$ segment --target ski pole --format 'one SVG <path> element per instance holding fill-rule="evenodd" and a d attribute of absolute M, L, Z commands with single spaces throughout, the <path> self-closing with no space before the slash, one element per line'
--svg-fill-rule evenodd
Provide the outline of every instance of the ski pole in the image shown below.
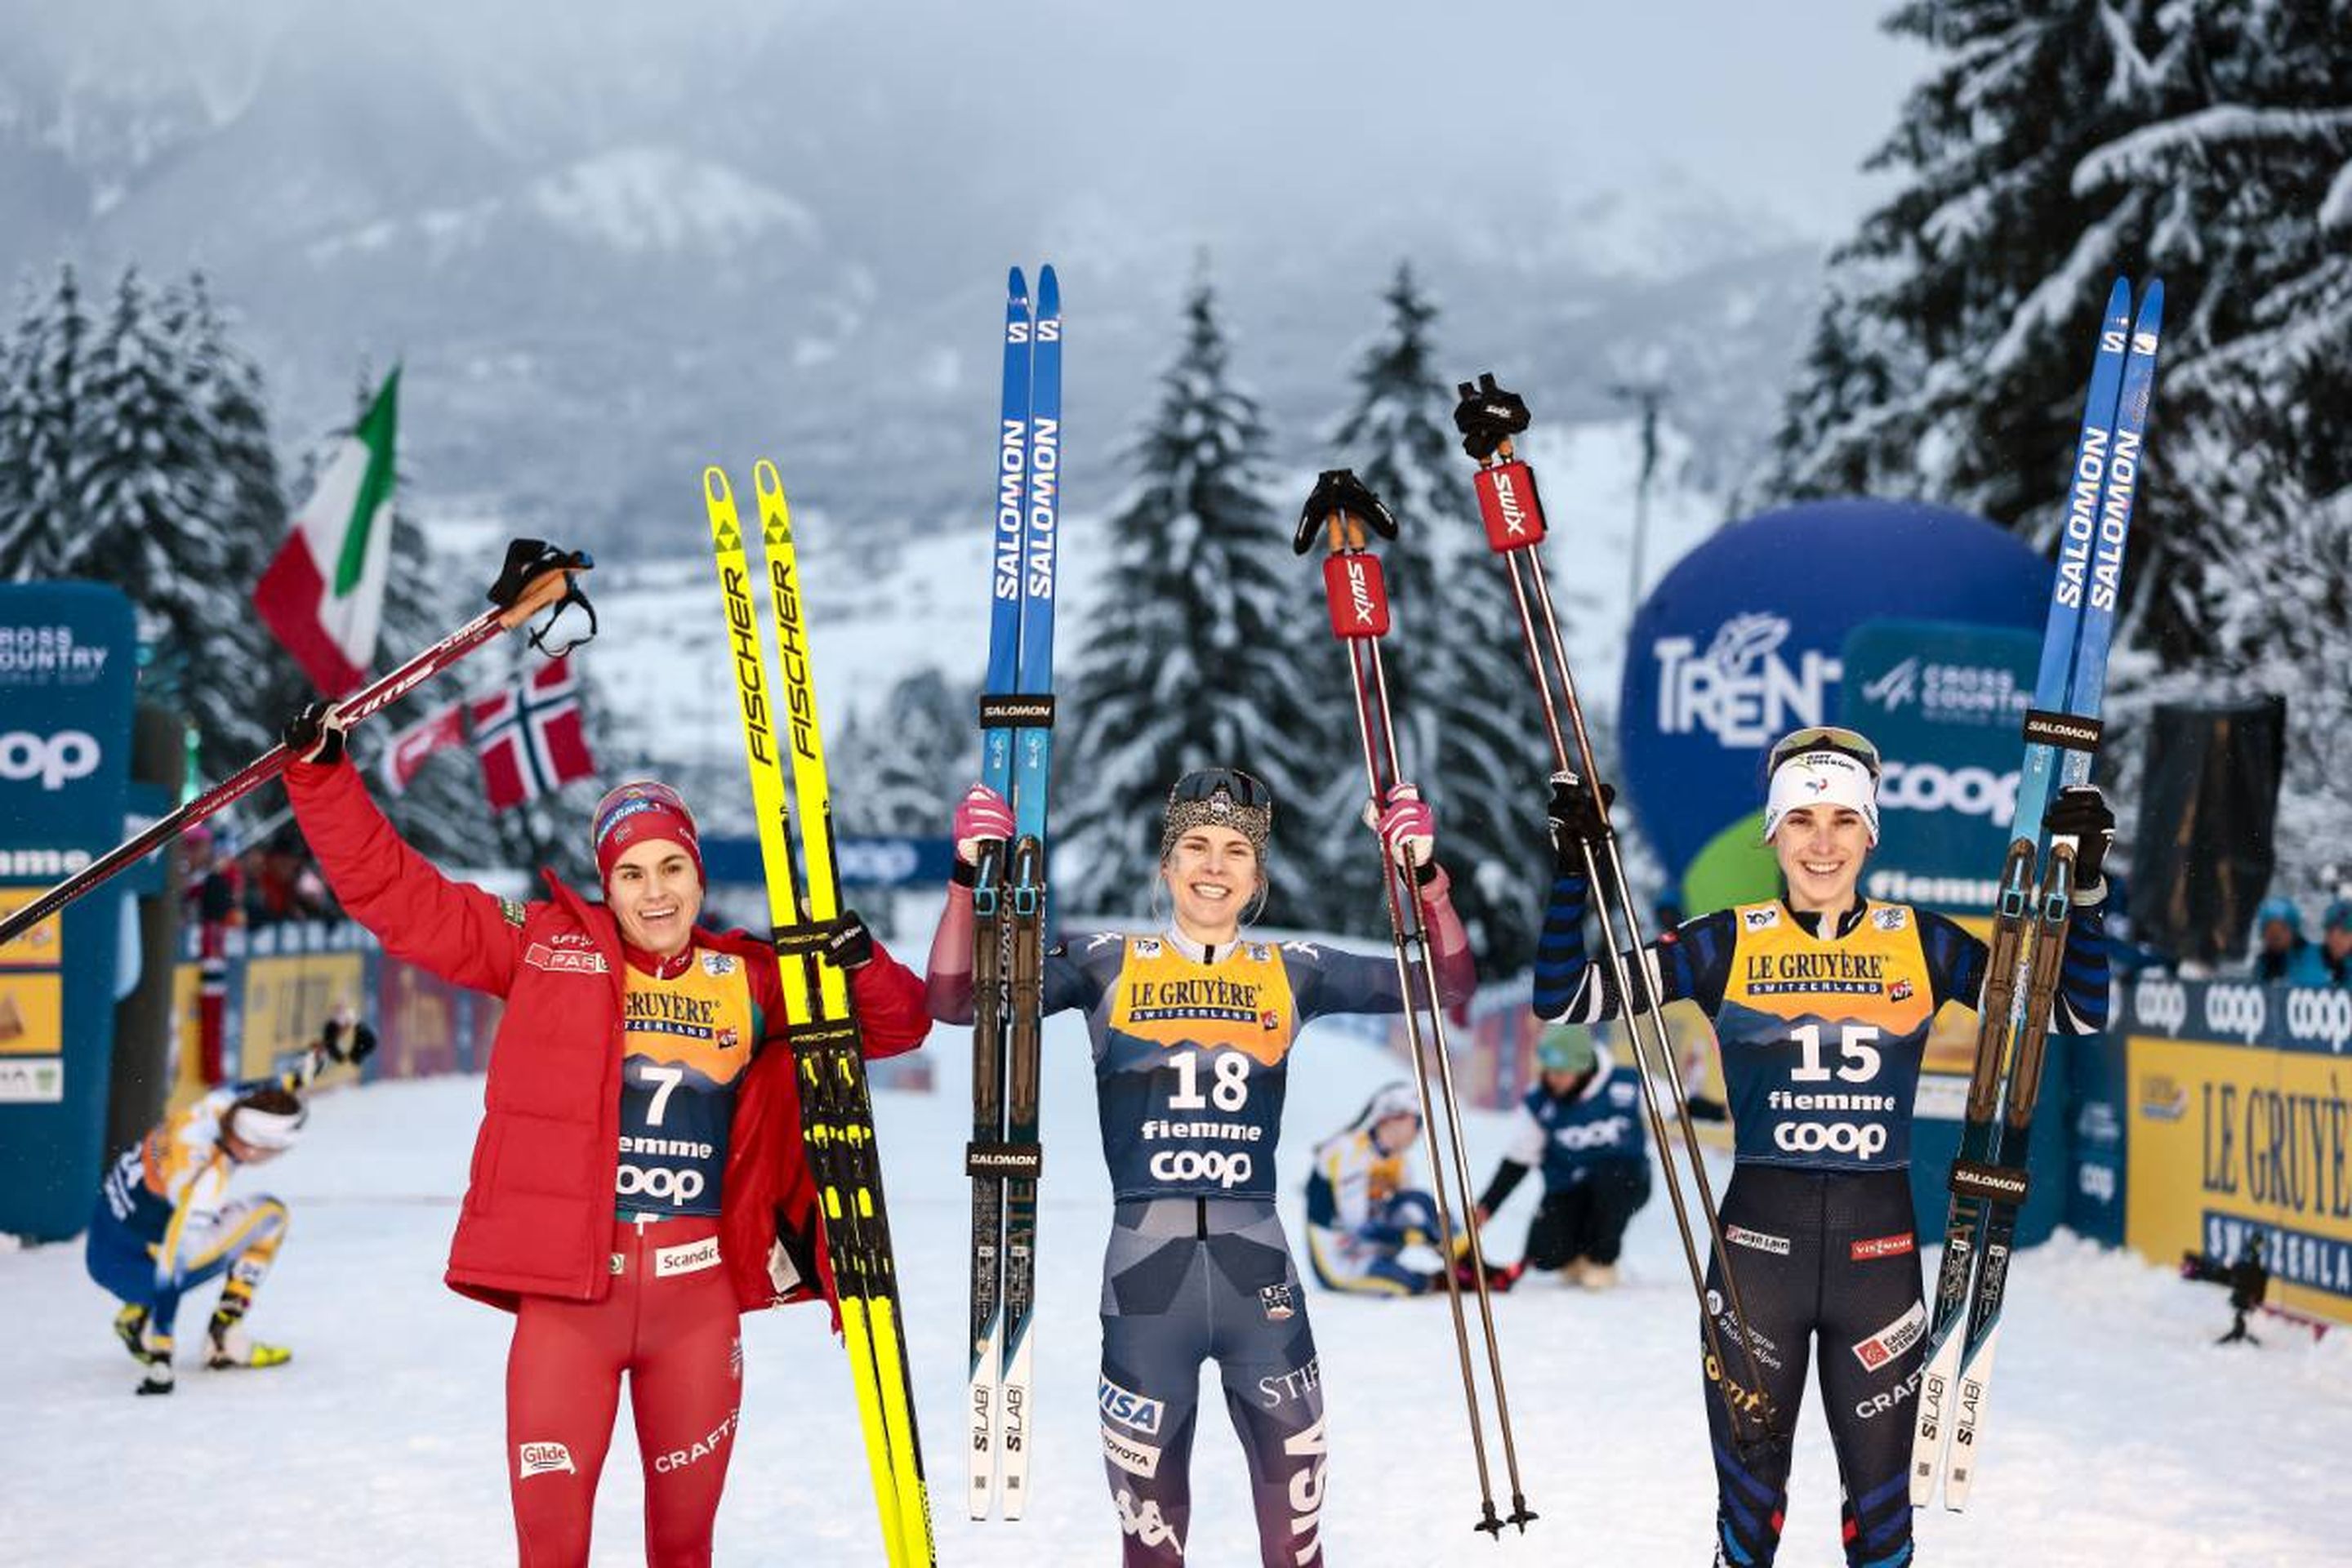
<path fill-rule="evenodd" d="M 1512 440 L 1530 421 L 1523 399 L 1498 386 L 1489 373 L 1475 385 L 1463 382 L 1455 417 L 1465 448 L 1479 464 L 1475 481 L 1488 544 L 1506 567 L 1520 624 L 1522 648 L 1536 687 L 1557 771 L 1578 770 L 1601 805 L 1604 831 L 1599 845 L 1580 846 L 1587 882 L 1596 892 L 1603 960 L 1622 1003 L 1643 1079 L 1644 1117 L 1659 1147 L 1661 1167 L 1695 1295 L 1699 1300 L 1707 1376 L 1723 1398 L 1732 1428 L 1743 1446 L 1770 1435 L 1774 1415 L 1763 1389 L 1762 1368 L 1724 1237 L 1672 1037 L 1653 984 L 1636 984 L 1625 954 L 1642 952 L 1643 941 L 1637 908 L 1598 782 L 1598 769 L 1538 547 L 1548 530 L 1531 468 L 1515 457 Z M 1709 1245 L 1721 1271 L 1724 1300 L 1745 1357 L 1748 1384 L 1734 1382 L 1706 1297 L 1706 1274 L 1658 1096 L 1657 1078 L 1664 1077 Z"/>
<path fill-rule="evenodd" d="M 1383 887 L 1391 921 L 1408 1043 L 1412 1055 L 1437 1210 L 1446 1287 L 1482 1498 L 1482 1516 L 1475 1528 L 1497 1538 L 1507 1521 L 1522 1531 L 1538 1516 L 1528 1508 L 1520 1476 L 1455 1090 L 1424 900 L 1410 851 L 1403 868 L 1393 866 L 1383 848 Z M 1360 745 L 1373 809 L 1399 780 L 1398 748 L 1380 642 L 1389 628 L 1388 605 L 1378 559 L 1366 550 L 1365 524 L 1393 539 L 1396 520 L 1352 472 L 1341 468 L 1322 474 L 1302 513 L 1293 548 L 1305 554 L 1321 531 L 1328 545 L 1324 574 L 1330 626 L 1349 652 Z M 1452 1183 L 1460 1194 L 1465 1239 L 1513 1508 L 1507 1521 L 1496 1514 L 1460 1283 L 1454 1269 L 1455 1225 L 1449 1190 L 1449 1155 Z M 1429 1064 L 1434 1056 L 1448 1147 L 1441 1152 Z M 1427 1009 L 1427 1036 L 1414 993 L 1417 977 Z"/>
<path fill-rule="evenodd" d="M 593 639 L 596 633 L 594 611 L 574 578 L 593 565 L 587 552 L 563 552 L 535 539 L 511 541 L 504 566 L 488 595 L 494 607 L 333 707 L 345 728 L 371 716 L 506 630 L 523 625 L 541 609 L 554 607 L 548 619 L 530 633 L 532 645 L 554 658 Z M 226 780 L 162 816 L 86 867 L 0 920 L 0 946 L 11 942 L 191 826 L 212 816 L 280 773 L 294 759 L 291 750 L 280 742 Z M 589 619 L 587 632 L 549 650 L 544 640 L 564 609 L 577 604 Z"/>

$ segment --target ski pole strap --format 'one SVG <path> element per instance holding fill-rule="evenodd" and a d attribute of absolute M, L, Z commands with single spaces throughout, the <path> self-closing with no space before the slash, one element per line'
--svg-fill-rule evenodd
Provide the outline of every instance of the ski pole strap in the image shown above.
<path fill-rule="evenodd" d="M 1042 1147 L 1040 1143 L 974 1140 L 967 1142 L 966 1173 L 972 1177 L 1001 1177 L 1036 1181 L 1042 1173 Z"/>
<path fill-rule="evenodd" d="M 1546 524 L 1532 470 L 1522 461 L 1513 460 L 1480 468 L 1473 478 L 1490 550 L 1501 554 L 1535 545 L 1546 536 Z"/>
<path fill-rule="evenodd" d="M 1949 1188 L 1955 1194 L 2020 1205 L 2025 1201 L 2029 1187 L 2028 1173 L 2022 1169 L 1962 1159 L 1955 1162 L 1949 1178 Z"/>
<path fill-rule="evenodd" d="M 1051 693 L 983 693 L 979 700 L 980 721 L 983 727 L 1050 729 L 1054 726 L 1055 699 Z"/>
<path fill-rule="evenodd" d="M 2094 755 L 2099 748 L 2104 725 L 2098 718 L 2068 712 L 2029 708 L 2023 722 L 2023 738 L 2030 743 L 2042 743 Z"/>
<path fill-rule="evenodd" d="M 1458 404 L 1453 416 L 1466 453 L 1481 464 L 1509 445 L 1512 437 L 1528 429 L 1531 416 L 1522 396 L 1499 386 L 1491 372 L 1482 374 L 1477 383 L 1457 383 Z"/>

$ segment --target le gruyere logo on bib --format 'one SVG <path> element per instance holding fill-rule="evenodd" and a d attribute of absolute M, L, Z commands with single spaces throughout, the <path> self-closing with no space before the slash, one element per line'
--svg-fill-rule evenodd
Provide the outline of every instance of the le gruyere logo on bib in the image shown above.
<path fill-rule="evenodd" d="M 1881 994 L 1885 984 L 1885 952 L 1826 950 L 1804 951 L 1777 950 L 1746 954 L 1744 978 L 1748 993 L 1758 995 L 1790 994 Z"/>

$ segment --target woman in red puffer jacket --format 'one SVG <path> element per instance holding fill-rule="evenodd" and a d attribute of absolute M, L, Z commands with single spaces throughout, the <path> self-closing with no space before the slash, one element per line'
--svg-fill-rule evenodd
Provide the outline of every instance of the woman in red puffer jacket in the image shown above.
<path fill-rule="evenodd" d="M 739 1312 L 834 1295 L 801 1140 L 797 1096 L 776 960 L 767 942 L 697 926 L 704 889 L 697 828 L 681 798 L 661 784 L 625 784 L 598 805 L 592 831 L 604 901 L 593 903 L 549 873 L 547 898 L 520 903 L 448 879 L 398 837 L 348 764 L 332 710 L 315 703 L 289 724 L 287 784 L 299 824 L 338 899 L 394 954 L 506 1003 L 488 1066 L 486 1105 L 446 1277 L 453 1289 L 517 1314 L 507 1374 L 507 1461 L 522 1564 L 585 1564 L 595 1489 L 614 1422 L 622 1373 L 628 1373 L 646 1493 L 646 1561 L 659 1568 L 706 1564 L 740 1404 Z M 853 913 L 843 917 L 828 945 L 846 970 L 866 1056 L 887 1057 L 918 1046 L 929 1029 L 922 981 L 881 949 Z"/>

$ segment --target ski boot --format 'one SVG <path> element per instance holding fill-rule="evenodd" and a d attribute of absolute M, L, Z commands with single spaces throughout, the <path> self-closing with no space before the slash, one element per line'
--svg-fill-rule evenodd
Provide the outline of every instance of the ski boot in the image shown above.
<path fill-rule="evenodd" d="M 285 1347 L 256 1342 L 245 1332 L 237 1317 L 215 1313 L 207 1328 L 205 1366 L 211 1370 L 275 1367 L 290 1360 L 291 1351 Z"/>

